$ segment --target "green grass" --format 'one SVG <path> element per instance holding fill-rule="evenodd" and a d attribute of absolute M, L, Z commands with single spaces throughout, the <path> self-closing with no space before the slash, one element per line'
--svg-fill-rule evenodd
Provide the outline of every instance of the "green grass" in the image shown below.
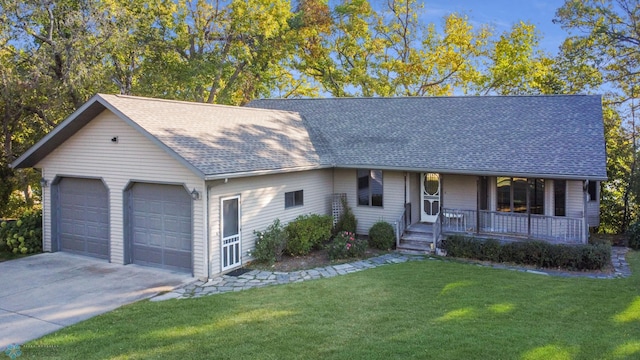
<path fill-rule="evenodd" d="M 172 300 L 158 303 L 143 301 L 70 327 L 25 345 L 21 359 L 41 358 L 112 359 L 165 358 L 206 359 L 388 359 L 392 358 L 443 359 L 613 359 L 640 358 L 640 252 L 630 252 L 628 258 L 635 274 L 630 278 L 605 280 L 551 277 L 435 260 L 392 265 L 334 278 L 185 300 Z"/>

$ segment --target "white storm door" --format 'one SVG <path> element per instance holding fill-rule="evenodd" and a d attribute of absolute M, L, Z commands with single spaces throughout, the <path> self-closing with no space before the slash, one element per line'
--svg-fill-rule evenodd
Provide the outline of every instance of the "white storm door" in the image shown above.
<path fill-rule="evenodd" d="M 440 175 L 435 173 L 423 173 L 421 176 L 421 222 L 428 222 L 432 223 L 436 221 L 440 210 L 440 196 L 441 190 Z"/>
<path fill-rule="evenodd" d="M 241 265 L 241 243 L 240 220 L 240 196 L 221 198 L 221 265 L 222 271 L 236 267 Z"/>

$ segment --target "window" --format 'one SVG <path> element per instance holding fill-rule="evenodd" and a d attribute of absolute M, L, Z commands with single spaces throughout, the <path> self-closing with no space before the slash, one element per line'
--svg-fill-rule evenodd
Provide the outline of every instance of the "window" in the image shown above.
<path fill-rule="evenodd" d="M 529 185 L 530 203 L 529 207 L 532 214 L 537 214 L 544 215 L 544 179 L 529 179 Z"/>
<path fill-rule="evenodd" d="M 383 205 L 383 187 L 382 170 L 357 170 L 358 205 L 382 207 Z"/>
<path fill-rule="evenodd" d="M 302 206 L 303 204 L 303 190 L 297 190 L 299 191 L 287 192 L 285 194 L 285 209 L 288 208 L 298 206 Z"/>
<path fill-rule="evenodd" d="M 566 180 L 554 180 L 554 216 L 566 216 Z"/>
<path fill-rule="evenodd" d="M 589 181 L 588 183 L 588 187 L 589 201 L 597 201 L 597 187 L 598 183 L 595 181 Z"/>
<path fill-rule="evenodd" d="M 506 212 L 526 213 L 528 209 L 531 214 L 544 214 L 544 179 L 538 179 L 514 178 L 504 177 L 497 177 L 497 211 Z"/>

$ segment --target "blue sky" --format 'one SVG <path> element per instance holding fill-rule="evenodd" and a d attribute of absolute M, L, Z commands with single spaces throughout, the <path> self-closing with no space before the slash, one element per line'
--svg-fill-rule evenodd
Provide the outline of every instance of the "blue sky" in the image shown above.
<path fill-rule="evenodd" d="M 534 24 L 541 34 L 542 40 L 540 44 L 541 48 L 552 55 L 556 55 L 559 47 L 568 34 L 558 25 L 552 23 L 556 10 L 564 4 L 564 0 L 440 0 L 424 0 L 425 19 L 431 22 L 439 23 L 444 16 L 452 12 L 465 14 L 474 25 L 488 24 L 494 27 L 496 33 L 501 33 L 510 29 L 512 25 L 522 20 Z M 373 3 L 385 0 L 372 0 Z"/>

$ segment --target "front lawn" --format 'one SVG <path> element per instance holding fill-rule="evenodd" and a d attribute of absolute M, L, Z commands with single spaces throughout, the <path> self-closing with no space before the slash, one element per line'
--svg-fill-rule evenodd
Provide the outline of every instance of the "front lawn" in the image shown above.
<path fill-rule="evenodd" d="M 185 300 L 172 300 L 158 303 L 143 301 L 92 319 L 24 345 L 21 358 L 100 359 L 177 358 L 200 359 L 333 359 L 383 359 L 400 358 L 455 359 L 617 359 L 640 358 L 640 252 L 630 252 L 628 256 L 634 275 L 626 279 L 604 280 L 581 278 L 561 278 L 481 267 L 469 264 L 431 260 L 386 266 L 334 278 Z"/>

